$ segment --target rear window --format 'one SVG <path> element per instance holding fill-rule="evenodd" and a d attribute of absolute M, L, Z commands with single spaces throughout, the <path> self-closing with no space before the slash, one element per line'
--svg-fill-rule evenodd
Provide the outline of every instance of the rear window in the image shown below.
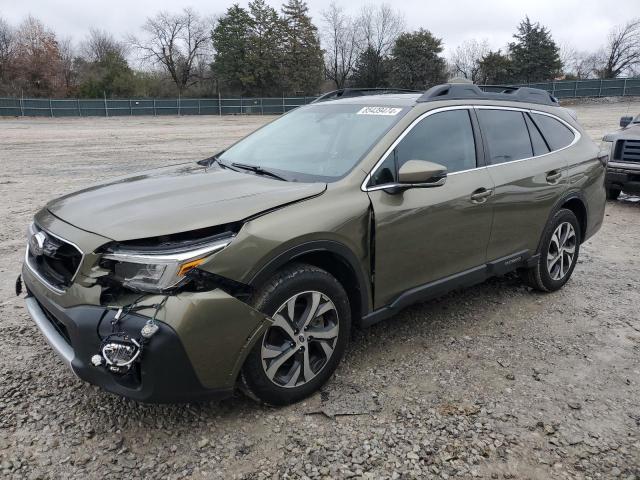
<path fill-rule="evenodd" d="M 483 133 L 486 137 L 488 145 L 490 160 L 490 164 L 497 164 L 532 157 L 533 153 L 532 145 L 523 114 L 518 111 L 483 109 L 479 109 L 478 113 Z"/>
<path fill-rule="evenodd" d="M 532 117 L 548 144 L 551 150 L 557 150 L 565 147 L 571 144 L 575 138 L 574 134 L 566 125 L 552 117 L 540 114 L 532 113 Z"/>

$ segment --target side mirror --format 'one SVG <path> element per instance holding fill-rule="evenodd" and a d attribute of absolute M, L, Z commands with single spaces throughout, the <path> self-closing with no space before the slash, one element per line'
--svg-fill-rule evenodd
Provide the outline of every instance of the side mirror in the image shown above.
<path fill-rule="evenodd" d="M 619 125 L 623 128 L 627 126 L 633 121 L 633 117 L 631 116 L 624 116 L 620 118 L 620 122 Z"/>
<path fill-rule="evenodd" d="M 402 185 L 410 188 L 414 187 L 421 188 L 435 187 L 443 185 L 446 181 L 447 173 L 447 169 L 445 166 L 424 160 L 409 160 L 402 165 L 398 172 L 398 182 Z"/>

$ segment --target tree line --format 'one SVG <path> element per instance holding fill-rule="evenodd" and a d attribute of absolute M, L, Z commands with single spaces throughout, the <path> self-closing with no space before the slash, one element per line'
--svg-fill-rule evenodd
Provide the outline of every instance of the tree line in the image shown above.
<path fill-rule="evenodd" d="M 152 97 L 237 95 L 250 96 L 311 95 L 334 88 L 357 87 L 388 87 L 425 89 L 454 77 L 462 77 L 479 84 L 502 84 L 536 82 L 557 79 L 611 78 L 640 72 L 640 19 L 634 19 L 613 28 L 597 52 L 584 52 L 556 42 L 548 28 L 526 17 L 516 27 L 512 40 L 502 49 L 490 50 L 487 40 L 468 40 L 459 45 L 445 59 L 443 40 L 424 28 L 408 31 L 403 14 L 386 4 L 364 6 L 353 16 L 337 3 L 332 3 L 314 24 L 305 0 L 287 0 L 278 11 L 263 0 L 251 0 L 246 8 L 235 3 L 218 17 L 206 17 L 189 8 L 176 13 L 160 12 L 146 19 L 139 32 L 120 39 L 105 30 L 92 28 L 80 42 L 58 35 L 37 18 L 29 16 L 17 25 L 11 25 L 0 17 L 0 96 L 81 97 Z"/>

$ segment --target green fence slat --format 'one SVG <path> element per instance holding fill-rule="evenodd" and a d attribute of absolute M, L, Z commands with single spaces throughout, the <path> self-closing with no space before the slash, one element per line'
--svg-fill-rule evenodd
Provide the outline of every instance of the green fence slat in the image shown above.
<path fill-rule="evenodd" d="M 222 98 L 171 98 L 91 99 L 27 98 L 0 97 L 0 116 L 26 116 L 33 117 L 46 116 L 61 117 L 86 116 L 198 115 L 281 114 L 312 102 L 316 97 L 295 96 L 287 97 L 251 97 L 230 96 Z M 546 90 L 558 98 L 577 98 L 607 96 L 640 95 L 640 77 L 628 78 L 575 80 L 563 80 L 525 84 L 515 84 L 515 86 L 527 86 Z"/>

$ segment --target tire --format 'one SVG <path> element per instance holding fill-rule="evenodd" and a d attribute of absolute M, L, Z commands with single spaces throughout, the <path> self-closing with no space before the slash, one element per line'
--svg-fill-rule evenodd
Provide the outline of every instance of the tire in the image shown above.
<path fill-rule="evenodd" d="M 611 188 L 607 188 L 607 199 L 612 200 L 617 200 L 621 192 L 621 189 Z"/>
<path fill-rule="evenodd" d="M 534 289 L 545 292 L 557 291 L 564 286 L 571 276 L 578 260 L 581 238 L 581 233 L 579 223 L 574 213 L 567 209 L 560 209 L 550 220 L 543 233 L 539 253 L 539 258 L 536 265 L 521 272 L 523 280 Z M 567 232 L 567 237 L 562 241 L 565 232 Z M 570 262 L 567 268 L 566 262 Z M 559 230 L 562 225 L 564 229 Z"/>
<path fill-rule="evenodd" d="M 351 311 L 348 297 L 343 287 L 331 274 L 317 267 L 300 263 L 289 266 L 278 272 L 255 293 L 251 301 L 254 308 L 272 317 L 274 321 L 248 355 L 241 372 L 241 387 L 249 397 L 274 406 L 287 405 L 306 398 L 320 388 L 333 374 L 346 350 L 351 330 Z"/>

